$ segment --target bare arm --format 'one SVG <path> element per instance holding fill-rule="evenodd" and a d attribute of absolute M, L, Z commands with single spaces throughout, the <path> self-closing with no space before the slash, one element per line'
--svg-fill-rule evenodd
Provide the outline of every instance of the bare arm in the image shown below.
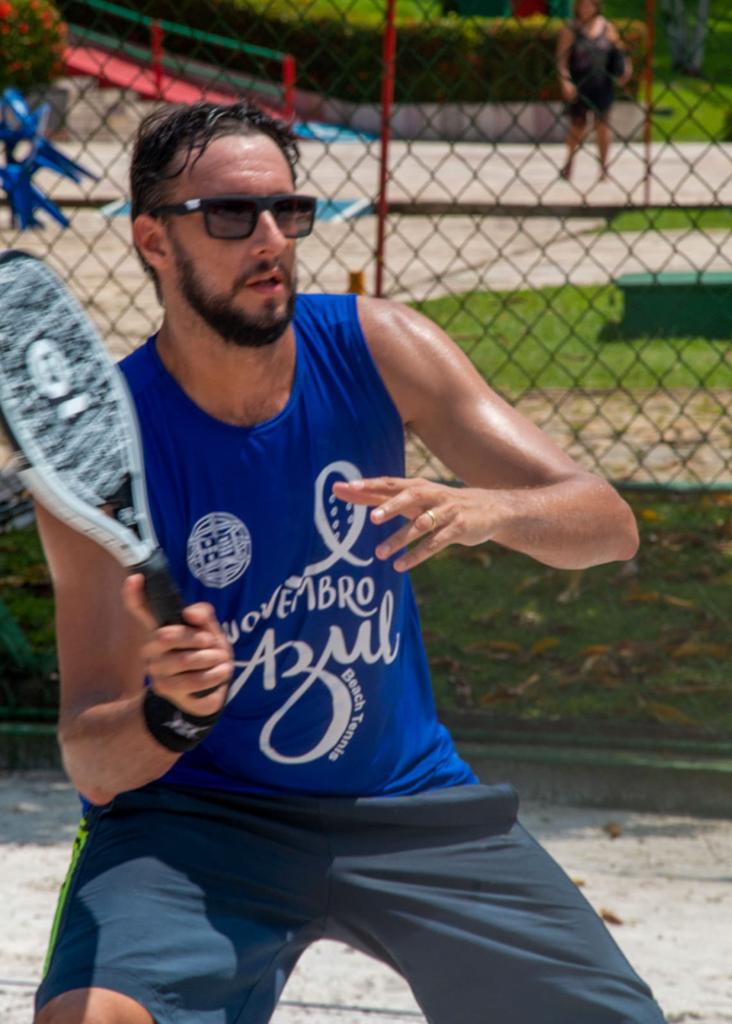
<path fill-rule="evenodd" d="M 103 549 L 37 506 L 37 522 L 52 577 L 56 604 L 56 630 L 61 684 L 59 738 L 65 768 L 74 785 L 93 803 L 103 804 L 119 793 L 143 785 L 163 775 L 180 757 L 159 744 L 146 729 L 142 709 L 144 675 L 149 674 L 156 691 L 181 707 L 201 716 L 218 710 L 225 697 L 225 688 L 198 702 L 189 694 L 225 680 L 231 675 L 230 655 L 208 606 L 195 605 L 185 611 L 190 626 L 174 626 L 156 630 L 142 599 L 141 576 L 127 578 L 125 570 Z"/>
<path fill-rule="evenodd" d="M 623 86 L 629 81 L 633 73 L 633 66 L 632 61 L 625 49 L 623 40 L 614 24 L 608 22 L 608 35 L 610 42 L 622 52 L 624 57 L 624 69 L 623 73 L 618 80 L 620 85 Z"/>
<path fill-rule="evenodd" d="M 579 568 L 632 556 L 637 548 L 637 529 L 630 509 L 607 482 L 581 468 L 542 432 L 492 391 L 459 348 L 433 322 L 405 307 L 379 300 L 359 300 L 359 314 L 372 354 L 404 422 L 468 487 L 453 488 L 425 480 L 398 480 L 391 478 L 336 485 L 339 497 L 372 506 L 372 520 L 384 523 L 401 514 L 409 520 L 376 554 L 386 559 L 406 543 L 422 538 L 422 542 L 394 564 L 399 569 L 409 568 L 451 543 L 476 544 L 489 539 L 558 568 Z"/>
<path fill-rule="evenodd" d="M 574 34 L 571 29 L 565 26 L 560 31 L 557 43 L 556 58 L 556 66 L 562 95 L 566 102 L 572 102 L 576 99 L 577 91 L 569 73 L 569 57 L 574 39 Z"/>

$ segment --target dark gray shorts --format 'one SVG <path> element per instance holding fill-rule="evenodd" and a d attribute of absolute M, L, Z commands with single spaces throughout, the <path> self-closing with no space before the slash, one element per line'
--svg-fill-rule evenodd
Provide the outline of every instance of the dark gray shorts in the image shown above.
<path fill-rule="evenodd" d="M 516 821 L 517 799 L 510 785 L 473 785 L 433 791 L 409 797 L 346 799 L 265 798 L 154 786 L 118 797 L 109 808 L 92 811 L 61 901 L 48 969 L 37 996 L 38 1007 L 65 990 L 98 986 L 122 992 L 144 1004 L 159 1024 L 266 1024 L 300 952 L 318 938 L 338 939 L 388 964 L 406 979 L 430 1024 L 664 1024 L 660 1010 L 578 888 Z"/>

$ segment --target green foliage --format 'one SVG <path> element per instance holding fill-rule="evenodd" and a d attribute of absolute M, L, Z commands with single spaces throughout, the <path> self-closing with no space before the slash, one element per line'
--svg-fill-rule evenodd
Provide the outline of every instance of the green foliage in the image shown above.
<path fill-rule="evenodd" d="M 0 0 L 0 88 L 11 86 L 23 88 L 47 84 L 59 77 L 63 70 L 63 53 L 65 42 L 65 27 L 56 6 L 49 0 Z"/>
<path fill-rule="evenodd" d="M 521 20 L 509 19 L 460 18 L 450 15 L 443 17 L 400 17 L 397 28 L 396 102 L 486 102 L 559 100 L 554 57 L 561 20 L 538 17 Z M 345 7 L 335 3 L 296 4 L 289 0 L 217 0 L 208 4 L 195 0 L 150 0 L 143 13 L 260 46 L 291 52 L 297 60 L 297 88 L 358 103 L 380 101 L 383 12 L 381 5 Z M 108 12 L 92 11 L 80 0 L 63 0 L 62 9 L 70 22 L 131 39 L 131 25 Z M 638 76 L 645 59 L 645 26 L 639 21 L 618 22 Z M 165 48 L 202 60 L 213 61 L 215 46 L 167 34 Z M 226 68 L 275 79 L 279 73 L 272 65 L 255 67 L 251 56 L 243 53 L 234 61 L 227 53 Z M 637 89 L 637 76 L 628 88 L 631 93 Z"/>
<path fill-rule="evenodd" d="M 0 600 L 0 662 L 4 677 L 8 672 L 23 673 L 34 673 L 36 666 L 35 656 L 28 640 L 5 603 Z"/>
<path fill-rule="evenodd" d="M 55 647 L 54 608 L 50 582 L 38 536 L 34 529 L 23 529 L 0 535 L 0 709 L 30 708 L 51 711 L 56 708 L 58 696 Z"/>

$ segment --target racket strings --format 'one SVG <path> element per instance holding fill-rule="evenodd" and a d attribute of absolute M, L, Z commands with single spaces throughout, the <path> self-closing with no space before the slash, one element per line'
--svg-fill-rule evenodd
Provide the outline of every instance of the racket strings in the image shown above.
<path fill-rule="evenodd" d="M 22 276 L 18 276 L 16 264 L 0 264 L 0 288 L 6 297 L 0 316 L 0 388 L 9 428 L 23 449 L 35 448 L 33 462 L 41 460 L 84 500 L 98 506 L 120 489 L 131 468 L 124 435 L 119 428 L 118 397 L 111 367 L 85 314 L 69 294 L 61 291 L 42 265 L 30 264 Z"/>

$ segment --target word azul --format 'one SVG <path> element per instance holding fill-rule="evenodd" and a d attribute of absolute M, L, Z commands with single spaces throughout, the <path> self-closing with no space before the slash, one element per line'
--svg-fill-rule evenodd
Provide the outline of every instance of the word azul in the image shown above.
<path fill-rule="evenodd" d="M 392 634 L 395 601 L 392 591 L 387 589 L 378 608 L 371 613 L 371 617 L 360 622 L 354 639 L 349 644 L 342 626 L 331 625 L 323 648 L 318 657 L 311 645 L 301 640 L 286 641 L 278 644 L 274 626 L 265 630 L 251 658 L 246 661 L 234 661 L 241 670 L 231 683 L 228 700 L 232 700 L 257 670 L 261 670 L 264 690 L 274 690 L 279 679 L 297 679 L 300 683 L 284 703 L 265 723 L 260 735 L 260 751 L 277 763 L 300 764 L 316 760 L 332 751 L 348 730 L 357 702 L 363 707 L 365 703 L 360 687 L 352 691 L 348 681 L 331 671 L 330 665 L 349 667 L 356 663 L 369 665 L 378 663 L 391 664 L 399 653 L 400 633 Z M 321 738 L 310 750 L 292 757 L 276 749 L 272 740 L 275 728 L 317 682 L 327 687 L 332 703 L 332 716 Z"/>

